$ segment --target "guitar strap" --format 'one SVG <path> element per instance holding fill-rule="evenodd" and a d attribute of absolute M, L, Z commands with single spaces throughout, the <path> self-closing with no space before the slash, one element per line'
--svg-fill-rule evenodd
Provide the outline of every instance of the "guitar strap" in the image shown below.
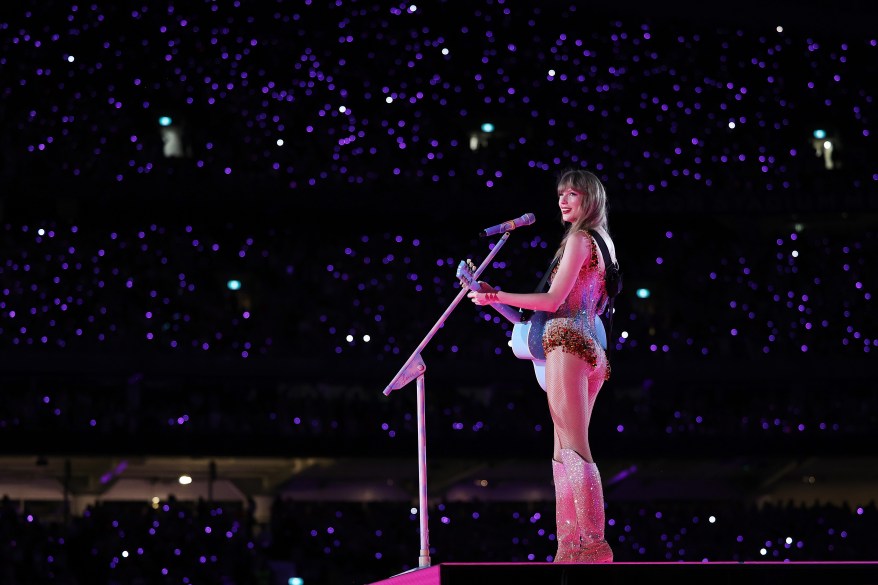
<path fill-rule="evenodd" d="M 547 281 L 558 262 L 560 258 L 554 258 L 552 262 L 544 274 L 540 282 L 536 288 L 534 292 L 544 292 Z"/>
<path fill-rule="evenodd" d="M 603 239 L 600 235 L 596 230 L 589 230 L 589 232 L 594 238 L 601 250 L 606 267 L 613 266 L 607 246 Z"/>
<path fill-rule="evenodd" d="M 604 326 L 608 339 L 610 338 L 612 326 L 614 298 L 609 296 L 605 312 L 598 317 L 604 322 Z M 597 243 L 601 251 L 604 261 L 606 269 L 614 265 L 611 260 L 609 252 L 606 243 L 598 232 L 594 230 L 589 230 L 589 232 Z"/>
<path fill-rule="evenodd" d="M 541 280 L 533 292 L 545 292 L 545 288 L 550 275 L 561 258 L 554 258 L 545 272 Z M 519 309 L 519 311 L 521 322 L 525 322 L 529 320 L 533 313 L 532 310 Z"/>

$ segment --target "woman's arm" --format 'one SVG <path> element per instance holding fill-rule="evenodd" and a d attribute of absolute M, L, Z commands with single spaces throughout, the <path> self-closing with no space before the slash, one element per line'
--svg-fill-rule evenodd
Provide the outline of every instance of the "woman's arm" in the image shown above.
<path fill-rule="evenodd" d="M 468 295 L 476 305 L 483 305 L 497 303 L 505 304 L 526 309 L 547 312 L 555 312 L 567 297 L 574 286 L 578 275 L 585 260 L 590 257 L 592 242 L 591 237 L 586 232 L 579 232 L 569 238 L 554 278 L 548 291 L 543 293 L 516 293 L 493 290 L 483 293 L 477 293 L 471 290 Z"/>

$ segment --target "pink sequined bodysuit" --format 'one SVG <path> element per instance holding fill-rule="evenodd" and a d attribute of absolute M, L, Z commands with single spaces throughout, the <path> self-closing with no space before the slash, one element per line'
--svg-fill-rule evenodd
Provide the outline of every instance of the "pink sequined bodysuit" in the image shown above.
<path fill-rule="evenodd" d="M 556 348 L 575 355 L 584 360 L 596 371 L 603 369 L 605 373 L 604 379 L 608 380 L 610 376 L 610 365 L 604 349 L 599 344 L 595 326 L 596 315 L 602 312 L 607 301 L 605 292 L 604 275 L 600 268 L 597 244 L 592 236 L 586 233 L 591 240 L 591 255 L 587 262 L 583 263 L 573 288 L 568 296 L 555 313 L 548 314 L 542 337 L 542 343 L 545 354 Z M 550 281 L 554 279 L 558 266 L 555 266 Z"/>

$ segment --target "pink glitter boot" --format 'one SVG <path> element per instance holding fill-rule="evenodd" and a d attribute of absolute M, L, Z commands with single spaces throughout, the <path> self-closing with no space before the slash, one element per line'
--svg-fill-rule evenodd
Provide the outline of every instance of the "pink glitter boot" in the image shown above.
<path fill-rule="evenodd" d="M 573 561 L 581 563 L 598 563 L 613 562 L 613 552 L 606 540 L 604 531 L 605 523 L 604 500 L 600 475 L 596 464 L 584 461 L 574 450 L 562 449 L 560 453 L 573 495 L 577 522 L 577 530 L 581 546 L 574 548 Z"/>
<path fill-rule="evenodd" d="M 573 498 L 574 498 L 564 465 L 553 459 L 552 464 L 555 489 L 557 553 L 554 558 L 555 563 L 565 563 L 574 562 L 573 553 L 579 551 L 580 541 L 576 523 L 576 510 Z"/>

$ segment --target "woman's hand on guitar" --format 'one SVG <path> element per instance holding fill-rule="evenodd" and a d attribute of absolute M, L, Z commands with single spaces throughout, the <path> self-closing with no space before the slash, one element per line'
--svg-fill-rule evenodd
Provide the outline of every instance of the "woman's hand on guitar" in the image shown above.
<path fill-rule="evenodd" d="M 479 286 L 479 290 L 470 290 L 467 295 L 475 305 L 483 306 L 498 302 L 497 297 L 497 290 L 492 287 L 483 281 L 478 281 Z"/>

